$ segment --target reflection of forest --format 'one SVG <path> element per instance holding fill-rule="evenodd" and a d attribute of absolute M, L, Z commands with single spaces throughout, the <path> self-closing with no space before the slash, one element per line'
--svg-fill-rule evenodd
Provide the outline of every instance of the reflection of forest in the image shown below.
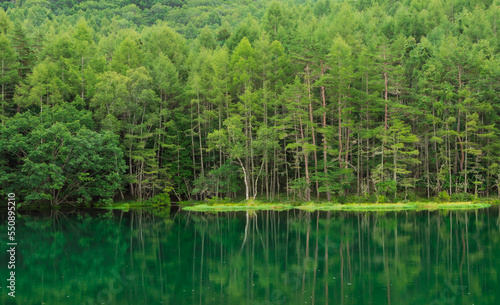
<path fill-rule="evenodd" d="M 17 304 L 162 304 L 297 304 L 499 304 L 498 275 L 500 262 L 495 255 L 500 252 L 500 208 L 494 207 L 488 210 L 467 212 L 332 213 L 308 213 L 295 211 L 210 214 L 180 212 L 171 215 L 157 211 L 112 212 L 94 215 L 55 211 L 48 214 L 33 212 L 21 215 L 18 226 Z M 2 304 L 8 304 L 6 293 L 2 293 Z M 7 273 L 6 266 L 1 266 L 3 274 Z"/>

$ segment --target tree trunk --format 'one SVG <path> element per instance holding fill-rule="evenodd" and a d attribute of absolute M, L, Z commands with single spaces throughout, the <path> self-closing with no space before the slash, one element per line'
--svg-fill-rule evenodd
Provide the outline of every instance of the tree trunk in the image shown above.
<path fill-rule="evenodd" d="M 309 190 L 310 180 L 308 164 L 308 154 L 304 147 L 305 143 L 305 141 L 302 123 L 301 117 L 299 114 L 299 122 L 301 135 L 302 141 L 302 150 L 304 154 L 305 167 L 306 183 L 307 183 L 306 196 L 307 201 L 310 201 L 310 188 Z"/>
<path fill-rule="evenodd" d="M 325 87 L 321 85 L 321 92 L 323 111 L 322 123 L 323 133 L 323 158 L 324 162 L 323 167 L 325 178 L 324 176 L 326 186 L 326 190 L 327 200 L 329 201 L 331 200 L 331 196 L 329 188 L 329 184 L 327 166 L 327 150 L 326 129 L 326 108 Z M 322 77 L 324 74 L 324 70 L 323 63 L 321 63 L 321 69 Z"/>
<path fill-rule="evenodd" d="M 249 186 L 250 188 L 247 175 L 247 172 L 243 163 L 240 158 L 237 158 L 244 174 L 245 191 L 246 199 L 247 200 L 249 200 L 249 191 L 250 193 Z"/>
<path fill-rule="evenodd" d="M 310 74 L 308 65 L 306 66 L 307 78 L 308 93 L 309 103 L 309 116 L 311 127 L 312 143 L 315 148 L 316 148 L 316 143 L 315 133 L 314 126 L 313 111 L 311 93 Z M 319 188 L 319 184 L 317 172 L 318 163 L 317 158 L 317 154 L 316 149 L 313 151 L 314 162 L 315 166 L 314 170 L 315 172 L 315 177 L 316 193 L 318 200 L 320 197 Z"/>
<path fill-rule="evenodd" d="M 84 57 L 83 54 L 81 60 L 82 60 L 81 64 L 82 62 L 82 68 L 81 85 L 81 97 L 83 101 L 84 97 Z"/>

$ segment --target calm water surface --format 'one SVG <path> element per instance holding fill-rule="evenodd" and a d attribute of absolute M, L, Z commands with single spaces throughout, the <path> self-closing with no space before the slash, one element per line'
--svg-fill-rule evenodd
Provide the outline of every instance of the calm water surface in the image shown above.
<path fill-rule="evenodd" d="M 170 304 L 174 305 L 191 304 L 253 304 L 257 305 L 334 304 L 473 304 L 477 305 L 500 304 L 499 276 L 500 268 L 500 208 L 496 206 L 486 210 L 470 211 L 363 213 L 328 212 L 311 213 L 295 211 L 281 212 L 224 213 L 216 214 L 140 210 L 86 213 L 79 211 L 25 212 L 18 216 L 17 234 L 16 301 L 7 296 L 7 252 L 2 250 L 0 304 L 86 304 Z M 6 213 L 0 215 L 2 223 L 2 249 L 6 248 Z"/>

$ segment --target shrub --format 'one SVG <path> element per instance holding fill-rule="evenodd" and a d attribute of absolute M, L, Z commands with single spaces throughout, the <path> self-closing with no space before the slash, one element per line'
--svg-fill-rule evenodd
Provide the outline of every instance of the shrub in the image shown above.
<path fill-rule="evenodd" d="M 209 205 L 218 204 L 227 204 L 232 203 L 230 199 L 228 197 L 222 198 L 217 197 L 213 197 L 211 198 L 206 200 Z"/>
<path fill-rule="evenodd" d="M 184 201 L 180 201 L 176 203 L 177 205 L 182 206 L 190 206 L 194 205 L 198 203 L 198 201 L 192 200 L 186 200 Z"/>
<path fill-rule="evenodd" d="M 304 200 L 306 200 L 307 196 L 307 191 L 310 190 L 309 185 L 304 177 L 299 179 L 296 179 L 290 182 L 290 183 L 289 187 L 292 194 L 296 195 L 299 199 Z"/>
<path fill-rule="evenodd" d="M 448 195 L 446 191 L 443 191 L 438 194 L 438 201 L 443 202 L 449 202 L 451 201 L 451 197 Z"/>
<path fill-rule="evenodd" d="M 337 198 L 338 202 L 338 203 L 343 204 L 347 203 L 349 202 L 347 197 L 345 196 L 340 196 Z"/>
<path fill-rule="evenodd" d="M 473 199 L 473 195 L 468 193 L 456 193 L 451 195 L 451 201 L 455 202 L 459 202 L 472 201 Z"/>
<path fill-rule="evenodd" d="M 377 203 L 386 203 L 387 201 L 387 200 L 386 196 L 382 195 L 379 195 L 377 198 Z"/>
<path fill-rule="evenodd" d="M 367 197 L 367 201 L 365 202 L 370 203 L 376 203 L 378 200 L 378 198 L 376 194 L 374 193 L 372 194 L 371 194 Z"/>
<path fill-rule="evenodd" d="M 171 202 L 170 200 L 170 196 L 166 193 L 162 193 L 158 194 L 146 201 L 145 202 L 146 204 L 154 206 L 166 205 L 169 206 Z"/>
<path fill-rule="evenodd" d="M 419 199 L 416 193 L 412 192 L 409 192 L 406 197 L 407 201 L 410 202 L 414 202 L 419 200 Z"/>

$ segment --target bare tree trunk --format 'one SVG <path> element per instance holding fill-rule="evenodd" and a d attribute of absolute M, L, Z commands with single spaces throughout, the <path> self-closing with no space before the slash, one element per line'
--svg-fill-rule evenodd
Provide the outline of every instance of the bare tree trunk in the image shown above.
<path fill-rule="evenodd" d="M 3 120 L 4 112 L 4 82 L 2 82 L 2 124 L 4 124 L 4 118 Z M 4 59 L 2 59 L 2 79 L 4 76 Z"/>
<path fill-rule="evenodd" d="M 310 73 L 308 65 L 306 67 L 307 76 L 308 74 L 307 81 L 308 90 L 309 106 L 309 117 L 311 125 L 312 144 L 316 149 L 316 142 L 314 126 L 313 111 L 311 94 Z M 316 193 L 318 200 L 320 197 L 319 188 L 319 184 L 317 172 L 318 163 L 317 158 L 317 153 L 314 149 L 313 154 L 315 167 L 314 172 L 315 170 L 315 177 Z"/>
<path fill-rule="evenodd" d="M 331 196 L 329 188 L 329 184 L 327 166 L 327 152 L 326 127 L 326 108 L 325 87 L 321 85 L 321 90 L 322 104 L 323 108 L 324 108 L 322 121 L 323 135 L 323 156 L 324 162 L 323 167 L 325 178 L 324 176 L 326 186 L 326 190 L 327 200 L 329 201 L 331 200 Z M 324 74 L 324 69 L 323 64 L 322 62 L 321 67 L 322 77 Z"/>
<path fill-rule="evenodd" d="M 342 119 L 341 115 L 342 109 L 341 99 L 341 95 L 339 92 L 338 101 L 338 132 L 339 150 L 339 154 L 338 159 L 339 163 L 339 167 L 342 169 L 342 126 L 341 128 Z"/>
<path fill-rule="evenodd" d="M 204 162 L 203 158 L 202 141 L 202 132 L 201 123 L 199 120 L 198 124 L 198 135 L 199 141 L 200 159 L 201 171 L 201 175 L 204 175 Z M 200 119 L 200 112 L 199 101 L 198 99 L 197 108 L 197 114 L 199 119 Z"/>
<path fill-rule="evenodd" d="M 81 85 L 81 97 L 83 101 L 84 98 L 84 57 L 82 53 L 82 68 Z"/>
<path fill-rule="evenodd" d="M 382 152 L 381 156 L 382 160 L 381 159 L 382 171 L 382 181 L 384 181 L 384 154 L 386 139 L 385 139 L 388 126 L 388 77 L 387 72 L 384 68 L 384 74 L 383 72 L 384 78 L 384 98 L 385 102 L 384 113 L 384 137 L 382 145 Z M 383 57 L 384 59 L 384 64 L 386 64 L 385 62 L 386 58 L 385 49 Z"/>
<path fill-rule="evenodd" d="M 249 200 L 249 184 L 247 174 L 247 172 L 243 163 L 240 158 L 237 158 L 243 171 L 244 175 L 245 190 L 246 200 Z"/>
<path fill-rule="evenodd" d="M 310 180 L 308 164 L 308 154 L 304 147 L 305 143 L 305 141 L 302 123 L 301 116 L 299 116 L 299 122 L 301 135 L 302 141 L 303 147 L 302 145 L 302 150 L 304 154 L 305 167 L 306 183 L 307 183 L 306 196 L 307 201 L 310 201 L 310 188 L 309 190 Z"/>
<path fill-rule="evenodd" d="M 464 184 L 465 182 L 464 188 L 464 192 L 467 193 L 468 191 L 468 177 L 467 172 L 468 168 L 467 155 L 467 150 L 465 150 L 464 167 L 465 167 L 464 172 L 465 179 Z M 468 145 L 468 131 L 467 122 L 468 116 L 466 112 L 465 121 L 465 142 L 466 148 Z"/>
<path fill-rule="evenodd" d="M 437 143 L 438 142 L 434 141 L 435 159 L 436 173 L 436 177 L 439 177 L 439 163 L 438 158 Z M 437 193 L 439 193 L 441 189 L 439 178 L 437 178 L 437 186 L 436 184 L 437 189 Z M 433 124 L 433 134 L 435 138 L 436 136 L 436 130 L 435 121 Z M 433 109 L 433 117 L 434 115 L 434 107 Z M 429 167 L 429 165 L 426 166 Z M 429 169 L 428 170 L 429 172 Z"/>
<path fill-rule="evenodd" d="M 190 122 L 191 126 L 191 134 L 190 132 L 191 140 L 192 155 L 193 167 L 193 177 L 196 177 L 195 160 L 195 151 L 194 136 L 193 117 L 193 112 L 192 107 L 190 107 L 191 109 L 190 114 L 191 118 Z M 197 195 L 196 196 L 197 198 Z"/>

